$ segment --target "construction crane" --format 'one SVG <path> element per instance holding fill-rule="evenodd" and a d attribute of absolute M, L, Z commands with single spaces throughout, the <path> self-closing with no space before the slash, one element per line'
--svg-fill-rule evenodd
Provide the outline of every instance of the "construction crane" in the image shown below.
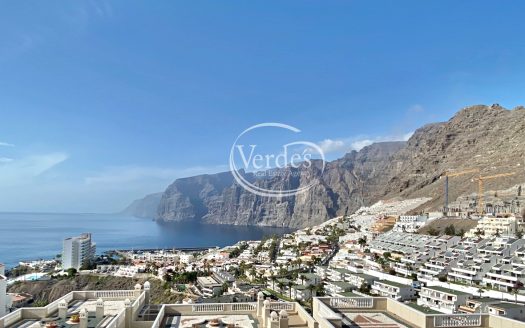
<path fill-rule="evenodd" d="M 484 181 L 499 178 L 512 176 L 516 174 L 515 172 L 510 172 L 512 173 L 506 173 L 498 174 L 490 176 L 480 176 L 474 180 L 478 180 L 478 214 L 484 214 Z"/>
<path fill-rule="evenodd" d="M 444 211 L 448 211 L 449 195 L 449 178 L 463 175 L 471 173 L 478 173 L 481 171 L 478 169 L 467 169 L 462 171 L 454 172 L 446 172 L 441 176 L 445 178 L 444 189 L 444 198 L 445 196 Z"/>

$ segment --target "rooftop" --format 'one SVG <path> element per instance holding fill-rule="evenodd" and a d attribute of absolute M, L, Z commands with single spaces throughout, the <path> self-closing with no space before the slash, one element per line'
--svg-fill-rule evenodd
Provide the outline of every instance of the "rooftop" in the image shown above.
<path fill-rule="evenodd" d="M 464 292 L 459 291 L 446 288 L 438 286 L 425 286 L 427 287 L 422 287 L 424 288 L 433 290 L 441 292 L 458 296 L 463 295 L 471 295 L 471 294 Z"/>

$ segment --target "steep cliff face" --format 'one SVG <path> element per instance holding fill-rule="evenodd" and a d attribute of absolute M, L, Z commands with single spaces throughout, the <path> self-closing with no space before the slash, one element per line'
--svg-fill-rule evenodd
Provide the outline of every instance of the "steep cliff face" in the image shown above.
<path fill-rule="evenodd" d="M 293 189 L 315 183 L 314 187 L 296 196 L 279 198 L 262 197 L 251 193 L 236 184 L 230 172 L 213 175 L 206 175 L 176 180 L 164 193 L 158 211 L 158 218 L 165 221 L 196 221 L 217 224 L 255 225 L 270 226 L 301 227 L 320 223 L 337 215 L 348 213 L 368 201 L 361 189 L 363 181 L 381 176 L 381 167 L 385 166 L 389 157 L 404 146 L 403 142 L 396 143 L 380 143 L 369 146 L 358 152 L 353 152 L 341 159 L 327 164 L 324 172 L 321 171 L 321 164 L 318 160 L 309 169 L 300 169 L 288 168 L 280 170 L 278 174 L 264 178 L 257 178 L 252 175 L 246 175 L 255 185 L 274 190 L 283 189 Z"/>
<path fill-rule="evenodd" d="M 463 109 L 447 122 L 428 125 L 416 131 L 405 147 L 393 156 L 390 164 L 387 169 L 391 176 L 384 189 L 384 196 L 400 196 L 404 197 L 423 196 L 433 197 L 433 201 L 425 205 L 427 209 L 438 209 L 443 203 L 443 182 L 438 177 L 446 171 L 473 168 L 480 169 L 483 176 L 509 172 L 516 173 L 511 177 L 485 181 L 485 190 L 502 190 L 525 181 L 525 108 L 519 107 L 513 110 L 507 110 L 497 105 L 489 106 L 478 105 Z M 471 180 L 477 176 L 473 174 L 452 178 L 450 182 L 450 200 L 464 194 L 477 192 L 477 184 Z"/>
<path fill-rule="evenodd" d="M 279 175 L 263 179 L 249 174 L 245 176 L 257 185 L 273 189 L 289 189 L 307 185 L 315 180 L 315 186 L 307 191 L 293 197 L 281 198 L 261 197 L 248 192 L 235 183 L 231 173 L 200 176 L 176 180 L 164 193 L 158 207 L 157 219 L 167 221 L 196 221 L 218 224 L 225 224 L 303 227 L 317 224 L 336 216 L 351 213 L 363 205 L 368 205 L 381 199 L 396 197 L 433 197 L 432 201 L 425 205 L 425 209 L 437 209 L 443 205 L 443 181 L 439 178 L 445 171 L 472 168 L 479 168 L 484 176 L 504 172 L 517 172 L 513 177 L 487 181 L 486 190 L 505 189 L 525 181 L 525 108 L 521 107 L 509 111 L 497 105 L 487 106 L 480 105 L 463 109 L 447 122 L 430 124 L 418 129 L 408 142 L 396 142 L 378 143 L 364 148 L 358 152 L 352 151 L 340 159 L 327 163 L 325 171 L 321 174 L 320 162 L 296 174 L 292 168 L 283 169 Z M 450 199 L 476 191 L 476 184 L 472 182 L 473 174 L 451 179 Z"/>
<path fill-rule="evenodd" d="M 155 219 L 157 215 L 157 210 L 161 200 L 163 192 L 148 195 L 141 199 L 138 199 L 134 201 L 125 209 L 120 214 L 130 215 L 139 218 L 151 219 Z"/>

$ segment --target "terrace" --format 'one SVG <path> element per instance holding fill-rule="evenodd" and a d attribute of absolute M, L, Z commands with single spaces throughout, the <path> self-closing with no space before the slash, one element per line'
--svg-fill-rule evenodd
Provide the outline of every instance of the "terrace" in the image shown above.
<path fill-rule="evenodd" d="M 144 306 L 146 298 L 146 294 L 150 290 L 143 290 L 139 286 L 134 290 L 102 291 L 74 291 L 55 301 L 44 307 L 36 308 L 21 308 L 7 315 L 0 319 L 0 328 L 36 328 L 44 327 L 53 328 L 57 327 L 64 328 L 74 327 L 83 328 L 114 328 L 122 326 L 128 312 L 131 319 L 131 312 L 136 312 Z"/>
<path fill-rule="evenodd" d="M 288 302 L 271 302 L 268 300 L 264 300 L 264 296 L 260 294 L 257 302 L 249 303 L 196 304 L 176 305 L 163 305 L 151 327 L 155 328 L 212 327 L 244 327 L 248 328 L 269 327 L 282 327 L 315 328 L 315 321 L 298 303 Z"/>
<path fill-rule="evenodd" d="M 525 322 L 488 314 L 437 314 L 430 311 L 423 312 L 416 306 L 411 306 L 392 299 L 379 297 L 375 298 L 315 298 L 313 306 L 314 310 L 314 318 L 317 322 L 319 328 L 350 328 L 365 327 L 410 328 L 414 327 L 423 328 L 468 327 L 475 328 L 498 328 L 502 327 L 525 328 Z"/>

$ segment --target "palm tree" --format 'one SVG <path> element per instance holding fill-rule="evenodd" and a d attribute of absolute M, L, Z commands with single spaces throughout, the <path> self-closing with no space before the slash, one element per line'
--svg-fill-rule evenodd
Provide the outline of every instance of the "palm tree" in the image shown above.
<path fill-rule="evenodd" d="M 296 260 L 298 266 L 300 267 L 302 263 L 302 262 L 301 258 L 298 258 L 297 261 Z"/>
<path fill-rule="evenodd" d="M 310 284 L 307 286 L 307 290 L 309 290 L 310 294 L 310 300 L 313 300 L 313 297 L 316 290 L 316 286 L 312 284 Z"/>
<path fill-rule="evenodd" d="M 249 272 L 251 277 L 252 280 L 255 276 L 256 274 L 256 269 L 253 267 L 252 267 Z"/>
<path fill-rule="evenodd" d="M 291 300 L 292 296 L 292 288 L 291 288 L 294 284 L 293 282 L 289 280 L 287 283 L 287 286 L 289 290 L 289 297 Z"/>
<path fill-rule="evenodd" d="M 517 303 L 517 297 L 520 289 L 523 288 L 523 283 L 518 281 L 512 289 L 512 294 L 514 294 L 515 298 L 515 303 Z"/>
<path fill-rule="evenodd" d="M 272 277 L 271 275 L 270 279 L 272 282 L 272 289 L 275 290 L 275 281 L 277 280 L 276 276 L 272 274 Z"/>
<path fill-rule="evenodd" d="M 324 287 L 322 281 L 321 283 L 315 286 L 315 290 L 316 294 L 317 295 L 321 296 L 324 295 Z"/>
<path fill-rule="evenodd" d="M 302 284 L 303 286 L 304 284 L 305 279 L 306 281 L 306 276 L 303 274 L 301 274 L 300 277 Z"/>
<path fill-rule="evenodd" d="M 476 291 L 479 293 L 480 297 L 481 298 L 484 291 L 481 287 Z"/>
<path fill-rule="evenodd" d="M 282 281 L 278 281 L 278 285 L 277 283 L 280 292 L 282 293 L 283 289 L 285 285 Z"/>

